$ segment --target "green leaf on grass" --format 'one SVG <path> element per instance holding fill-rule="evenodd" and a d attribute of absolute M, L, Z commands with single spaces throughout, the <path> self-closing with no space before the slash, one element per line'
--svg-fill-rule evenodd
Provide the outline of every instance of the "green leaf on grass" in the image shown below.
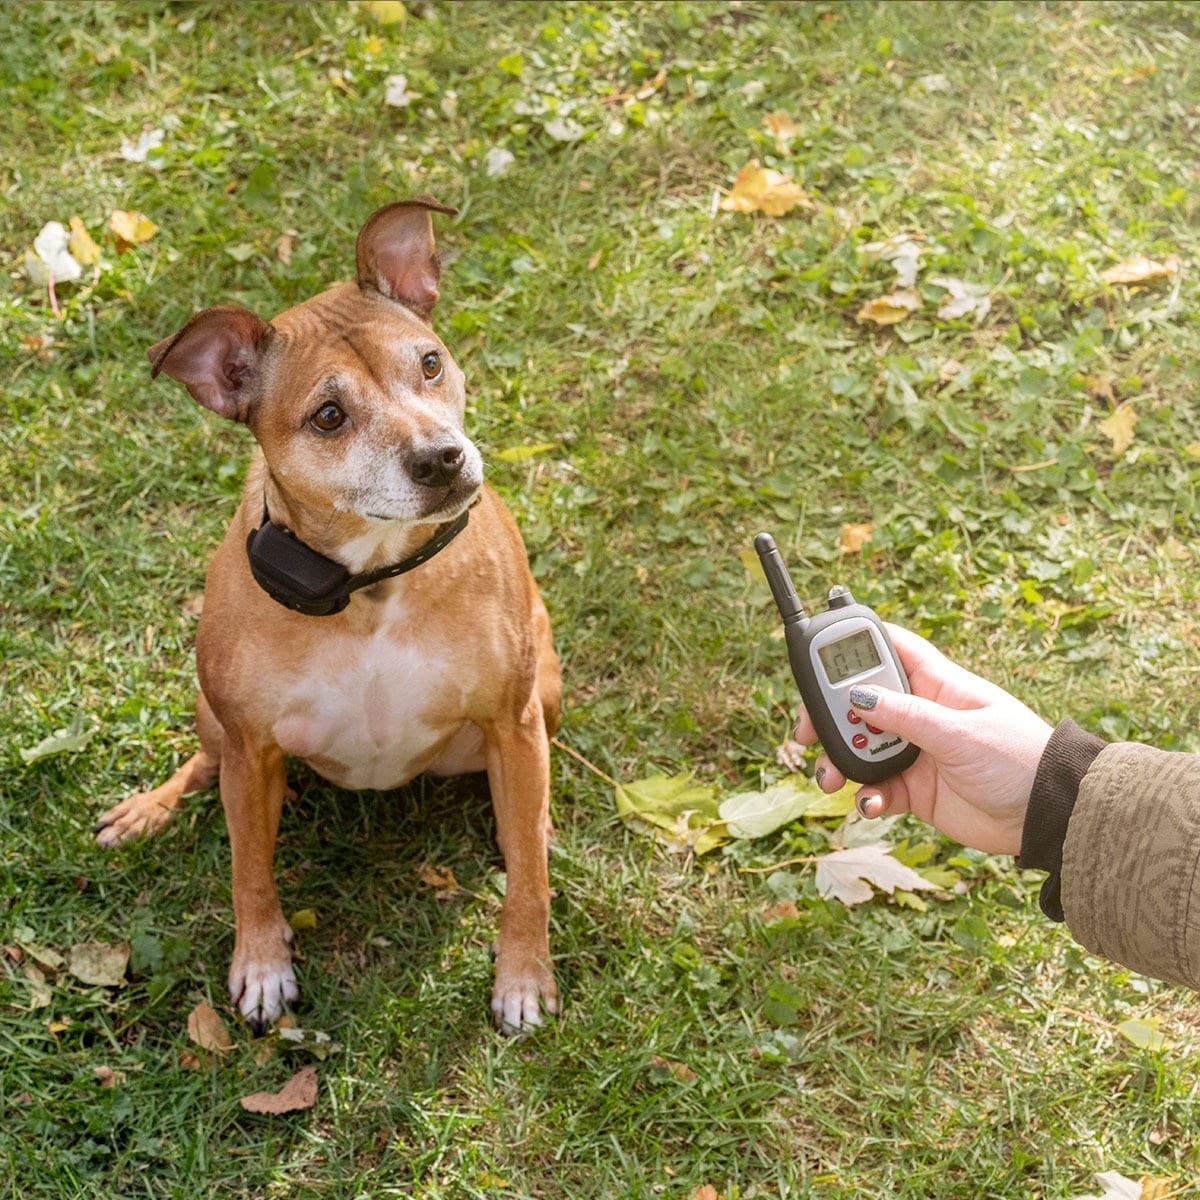
<path fill-rule="evenodd" d="M 834 793 L 821 797 L 808 807 L 803 814 L 806 820 L 817 820 L 831 818 L 843 818 L 854 809 L 854 797 L 858 789 L 858 784 L 850 782 Z"/>
<path fill-rule="evenodd" d="M 84 748 L 95 733 L 95 726 L 84 729 L 81 720 L 76 720 L 69 729 L 59 730 L 43 739 L 32 748 L 20 750 L 20 756 L 26 765 L 61 754 L 78 752 Z"/>
<path fill-rule="evenodd" d="M 557 443 L 541 443 L 530 445 L 515 445 L 496 452 L 491 457 L 496 460 L 508 462 L 521 462 L 540 454 L 557 448 Z"/>
<path fill-rule="evenodd" d="M 809 807 L 821 798 L 820 794 L 805 783 L 798 783 L 793 779 L 788 779 L 761 792 L 742 792 L 726 798 L 719 804 L 719 815 L 725 821 L 732 836 L 739 839 L 749 839 L 765 837 L 800 817 Z"/>
<path fill-rule="evenodd" d="M 1160 1018 L 1130 1018 L 1120 1023 L 1117 1027 L 1118 1032 L 1136 1047 L 1153 1052 L 1160 1051 L 1168 1045 L 1167 1038 L 1158 1030 L 1161 1023 Z"/>
<path fill-rule="evenodd" d="M 621 817 L 635 827 L 650 828 L 665 841 L 679 847 L 689 847 L 699 856 L 729 840 L 729 833 L 719 814 L 715 791 L 712 787 L 692 784 L 690 772 L 669 777 L 658 775 L 615 787 L 616 808 Z"/>

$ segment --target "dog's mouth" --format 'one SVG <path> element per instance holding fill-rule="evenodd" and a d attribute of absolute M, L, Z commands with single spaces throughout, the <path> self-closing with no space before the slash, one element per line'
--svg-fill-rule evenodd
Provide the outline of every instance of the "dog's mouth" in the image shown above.
<path fill-rule="evenodd" d="M 453 484 L 441 489 L 431 489 L 427 502 L 417 511 L 407 504 L 397 510 L 387 511 L 383 509 L 366 511 L 364 515 L 372 520 L 389 523 L 402 522 L 413 524 L 441 524 L 455 519 L 464 511 L 473 505 L 479 497 L 481 489 L 479 484 L 464 486 Z"/>

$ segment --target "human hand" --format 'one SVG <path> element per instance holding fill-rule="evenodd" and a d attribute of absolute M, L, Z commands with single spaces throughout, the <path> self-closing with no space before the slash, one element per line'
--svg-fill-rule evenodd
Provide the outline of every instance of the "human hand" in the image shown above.
<path fill-rule="evenodd" d="M 986 851 L 1016 855 L 1020 849 L 1024 818 L 1039 761 L 1053 728 L 1015 697 L 951 661 L 926 640 L 891 623 L 886 627 L 910 681 L 911 695 L 865 685 L 850 688 L 851 706 L 870 724 L 914 743 L 923 750 L 913 765 L 896 777 L 860 788 L 855 803 L 864 817 L 911 812 L 961 844 Z M 822 752 L 816 762 L 816 779 L 824 792 L 835 792 L 847 781 Z M 793 734 L 798 742 L 810 745 L 818 740 L 812 721 L 802 708 Z"/>

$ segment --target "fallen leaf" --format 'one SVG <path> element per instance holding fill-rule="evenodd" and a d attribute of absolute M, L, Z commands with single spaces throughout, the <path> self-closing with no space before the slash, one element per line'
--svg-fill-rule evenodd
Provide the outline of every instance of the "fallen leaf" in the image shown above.
<path fill-rule="evenodd" d="M 485 171 L 490 178 L 503 174 L 515 160 L 515 155 L 508 149 L 494 145 L 488 151 L 484 159 Z"/>
<path fill-rule="evenodd" d="M 68 950 L 67 971 L 82 982 L 89 985 L 114 987 L 123 986 L 130 953 L 129 943 L 112 944 L 100 942 L 89 942 L 75 945 Z"/>
<path fill-rule="evenodd" d="M 154 155 L 155 150 L 160 152 L 165 135 L 164 129 L 159 128 L 143 132 L 134 143 L 125 138 L 120 145 L 120 155 L 128 161 L 146 164 L 157 169 L 161 168 L 161 155 Z"/>
<path fill-rule="evenodd" d="M 85 747 L 95 732 L 95 727 L 82 728 L 78 723 L 69 730 L 59 730 L 43 739 L 32 748 L 20 750 L 20 756 L 26 765 L 61 754 L 78 752 Z"/>
<path fill-rule="evenodd" d="M 32 963 L 28 963 L 24 966 L 23 974 L 30 984 L 30 1009 L 34 1010 L 47 1007 L 52 1003 L 53 994 L 41 969 Z"/>
<path fill-rule="evenodd" d="M 1103 1190 L 1100 1195 L 1079 1196 L 1075 1200 L 1167 1200 L 1168 1196 L 1181 1194 L 1172 1192 L 1171 1185 L 1174 1181 L 1174 1177 L 1158 1177 L 1144 1176 L 1137 1180 L 1130 1179 L 1117 1171 L 1100 1173 L 1094 1177 Z"/>
<path fill-rule="evenodd" d="M 777 785 L 760 792 L 744 792 L 728 797 L 719 804 L 718 812 L 733 838 L 750 839 L 765 837 L 800 817 L 821 795 L 804 781 L 798 784 L 791 778 Z"/>
<path fill-rule="evenodd" d="M 190 1051 L 182 1051 L 179 1056 L 178 1061 L 180 1068 L 184 1070 L 195 1071 L 202 1069 L 202 1063 L 199 1056 Z"/>
<path fill-rule="evenodd" d="M 385 104 L 396 107 L 406 107 L 412 103 L 414 96 L 407 91 L 407 77 L 402 74 L 394 74 L 387 77 L 385 81 Z"/>
<path fill-rule="evenodd" d="M 439 900 L 451 899 L 462 890 L 452 870 L 446 867 L 436 867 L 426 861 L 420 868 L 418 874 L 422 884 L 435 890 L 435 898 Z"/>
<path fill-rule="evenodd" d="M 540 443 L 531 445 L 517 445 L 508 447 L 493 454 L 492 458 L 502 461 L 511 462 L 521 462 L 538 455 L 557 448 L 558 443 Z"/>
<path fill-rule="evenodd" d="M 34 241 L 32 251 L 25 251 L 25 266 L 27 275 L 35 284 L 46 284 L 52 279 L 58 283 L 77 280 L 82 273 L 80 265 L 71 254 L 68 248 L 69 239 L 66 228 L 58 221 L 50 221 L 43 225 Z"/>
<path fill-rule="evenodd" d="M 844 817 L 854 809 L 854 798 L 858 785 L 849 781 L 845 786 L 832 794 L 824 795 L 813 803 L 803 814 L 807 821 Z"/>
<path fill-rule="evenodd" d="M 723 1200 L 722 1195 L 711 1185 L 704 1185 L 695 1192 L 690 1200 Z"/>
<path fill-rule="evenodd" d="M 806 755 L 804 746 L 789 738 L 776 747 L 775 760 L 781 766 L 792 772 L 798 772 L 803 769 Z"/>
<path fill-rule="evenodd" d="M 948 382 L 956 377 L 963 370 L 963 364 L 955 359 L 952 358 L 945 361 L 939 369 L 938 377 L 940 382 Z"/>
<path fill-rule="evenodd" d="M 283 234 L 278 240 L 276 247 L 276 256 L 278 261 L 286 265 L 290 263 L 292 256 L 294 244 L 294 237 L 290 234 Z"/>
<path fill-rule="evenodd" d="M 158 230 L 158 226 L 143 214 L 135 210 L 115 210 L 111 215 L 109 225 L 121 243 L 136 245 L 147 241 L 153 237 Z"/>
<path fill-rule="evenodd" d="M 234 1043 L 220 1014 L 205 1001 L 201 1001 L 189 1014 L 187 1020 L 187 1030 L 190 1040 L 205 1050 L 223 1053 L 233 1048 Z"/>
<path fill-rule="evenodd" d="M 94 1069 L 94 1075 L 97 1082 L 102 1088 L 109 1089 L 114 1088 L 119 1080 L 117 1074 L 111 1067 L 103 1066 L 99 1066 Z"/>
<path fill-rule="evenodd" d="M 865 302 L 856 314 L 856 320 L 860 322 L 869 321 L 882 326 L 889 326 L 899 323 L 921 307 L 921 298 L 913 288 L 901 288 L 885 296 Z"/>
<path fill-rule="evenodd" d="M 1134 284 L 1174 276 L 1180 271 L 1180 263 L 1177 257 L 1171 256 L 1160 262 L 1154 261 L 1143 255 L 1137 255 L 1101 272 L 1101 279 L 1111 284 Z"/>
<path fill-rule="evenodd" d="M 1107 417 L 1097 423 L 1099 430 L 1111 440 L 1114 454 L 1119 457 L 1128 449 L 1134 438 L 1134 428 L 1138 420 L 1138 414 L 1127 401 L 1122 404 Z"/>
<path fill-rule="evenodd" d="M 294 913 L 289 920 L 290 927 L 295 931 L 299 931 L 316 928 L 317 924 L 316 912 L 311 909 L 303 909 Z"/>
<path fill-rule="evenodd" d="M 801 132 L 801 127 L 789 114 L 780 111 L 766 115 L 763 122 L 767 130 L 775 139 L 777 148 L 780 154 L 787 154 L 792 140 Z"/>
<path fill-rule="evenodd" d="M 76 216 L 70 219 L 70 227 L 71 231 L 68 241 L 68 249 L 73 258 L 82 265 L 94 265 L 98 260 L 101 253 L 101 248 L 91 237 L 80 217 Z"/>
<path fill-rule="evenodd" d="M 558 115 L 543 124 L 546 133 L 554 140 L 561 142 L 574 142 L 583 137 L 586 131 L 584 127 L 577 121 L 569 117 Z"/>
<path fill-rule="evenodd" d="M 799 206 L 808 206 L 810 202 L 806 192 L 789 176 L 771 168 L 763 168 L 757 159 L 752 159 L 737 172 L 732 190 L 718 205 L 722 210 L 737 212 L 761 212 L 770 216 L 782 216 Z"/>
<path fill-rule="evenodd" d="M 1168 1044 L 1167 1038 L 1160 1031 L 1161 1020 L 1157 1018 L 1130 1018 L 1117 1025 L 1117 1031 L 1132 1044 L 1141 1049 L 1154 1052 L 1164 1049 Z"/>
<path fill-rule="evenodd" d="M 695 1072 L 684 1063 L 668 1060 L 658 1055 L 651 1055 L 648 1063 L 653 1068 L 666 1071 L 681 1082 L 693 1082 L 697 1077 Z"/>
<path fill-rule="evenodd" d="M 402 22 L 406 19 L 407 11 L 404 4 L 398 0 L 363 0 L 361 7 L 371 18 L 381 25 L 389 25 Z"/>
<path fill-rule="evenodd" d="M 797 905 L 791 901 L 781 901 L 763 911 L 761 916 L 764 923 L 771 924 L 783 920 L 794 920 L 799 918 L 799 911 Z"/>
<path fill-rule="evenodd" d="M 240 1102 L 245 1111 L 264 1114 L 282 1114 L 309 1109 L 314 1105 L 317 1097 L 317 1068 L 309 1066 L 298 1071 L 277 1093 L 259 1092 L 242 1098 Z"/>
<path fill-rule="evenodd" d="M 699 856 L 729 840 L 729 832 L 720 818 L 715 792 L 712 787 L 692 784 L 690 772 L 670 777 L 657 775 L 627 784 L 617 784 L 614 790 L 618 815 L 635 827 L 649 827 L 674 848 L 693 850 Z"/>
<path fill-rule="evenodd" d="M 873 528 L 872 523 L 853 524 L 855 523 L 842 525 L 840 537 L 840 546 L 843 554 L 858 554 L 870 540 Z"/>
<path fill-rule="evenodd" d="M 925 248 L 922 243 L 909 235 L 899 234 L 884 240 L 865 244 L 859 248 L 859 253 L 867 257 L 891 263 L 897 274 L 897 286 L 901 288 L 910 288 L 915 284 L 919 266 L 919 256 Z"/>
<path fill-rule="evenodd" d="M 907 891 L 933 890 L 934 886 L 912 869 L 899 862 L 882 845 L 868 845 L 830 852 L 817 858 L 815 882 L 819 896 L 839 900 L 848 907 L 870 900 L 876 887 L 891 895 L 898 887 Z"/>
<path fill-rule="evenodd" d="M 956 278 L 938 276 L 929 278 L 928 283 L 946 289 L 947 296 L 943 298 L 937 313 L 939 319 L 946 320 L 958 319 L 972 315 L 976 321 L 981 320 L 990 311 L 991 305 L 989 290 L 986 285 L 968 283 Z"/>

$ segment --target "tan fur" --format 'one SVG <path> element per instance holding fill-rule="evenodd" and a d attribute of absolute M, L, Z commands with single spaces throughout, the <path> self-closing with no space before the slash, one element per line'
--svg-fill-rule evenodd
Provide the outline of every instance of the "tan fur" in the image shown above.
<path fill-rule="evenodd" d="M 231 843 L 236 937 L 229 987 L 242 1012 L 260 1029 L 297 998 L 287 927 L 276 889 L 272 860 L 285 787 L 285 756 L 296 755 L 336 784 L 394 789 L 424 771 L 447 773 L 487 769 L 508 882 L 498 938 L 493 1009 L 502 1028 L 515 1030 L 558 1008 L 548 946 L 549 736 L 557 724 L 561 686 L 550 628 L 516 525 L 495 492 L 483 487 L 465 530 L 438 555 L 414 571 L 355 593 L 344 612 L 319 618 L 292 613 L 270 598 L 252 579 L 245 548 L 247 536 L 261 521 L 265 493 L 272 517 L 314 548 L 358 572 L 395 561 L 420 547 L 470 496 L 438 509 L 439 489 L 416 487 L 403 471 L 403 452 L 461 428 L 464 380 L 415 305 L 404 307 L 379 289 L 346 283 L 274 318 L 266 337 L 247 320 L 230 336 L 253 343 L 253 370 L 225 408 L 247 422 L 263 450 L 248 476 L 244 498 L 209 568 L 197 639 L 199 752 L 162 786 L 125 799 L 102 818 L 99 839 L 106 846 L 161 828 L 186 794 L 219 782 Z M 305 422 L 333 379 L 353 427 L 337 438 L 320 438 Z M 186 328 L 180 350 L 163 342 L 150 353 L 211 408 L 211 386 L 184 376 L 208 368 L 172 364 L 187 352 Z M 420 378 L 420 355 L 432 346 L 443 356 L 444 378 L 432 384 Z M 463 437 L 471 470 L 478 454 Z"/>

